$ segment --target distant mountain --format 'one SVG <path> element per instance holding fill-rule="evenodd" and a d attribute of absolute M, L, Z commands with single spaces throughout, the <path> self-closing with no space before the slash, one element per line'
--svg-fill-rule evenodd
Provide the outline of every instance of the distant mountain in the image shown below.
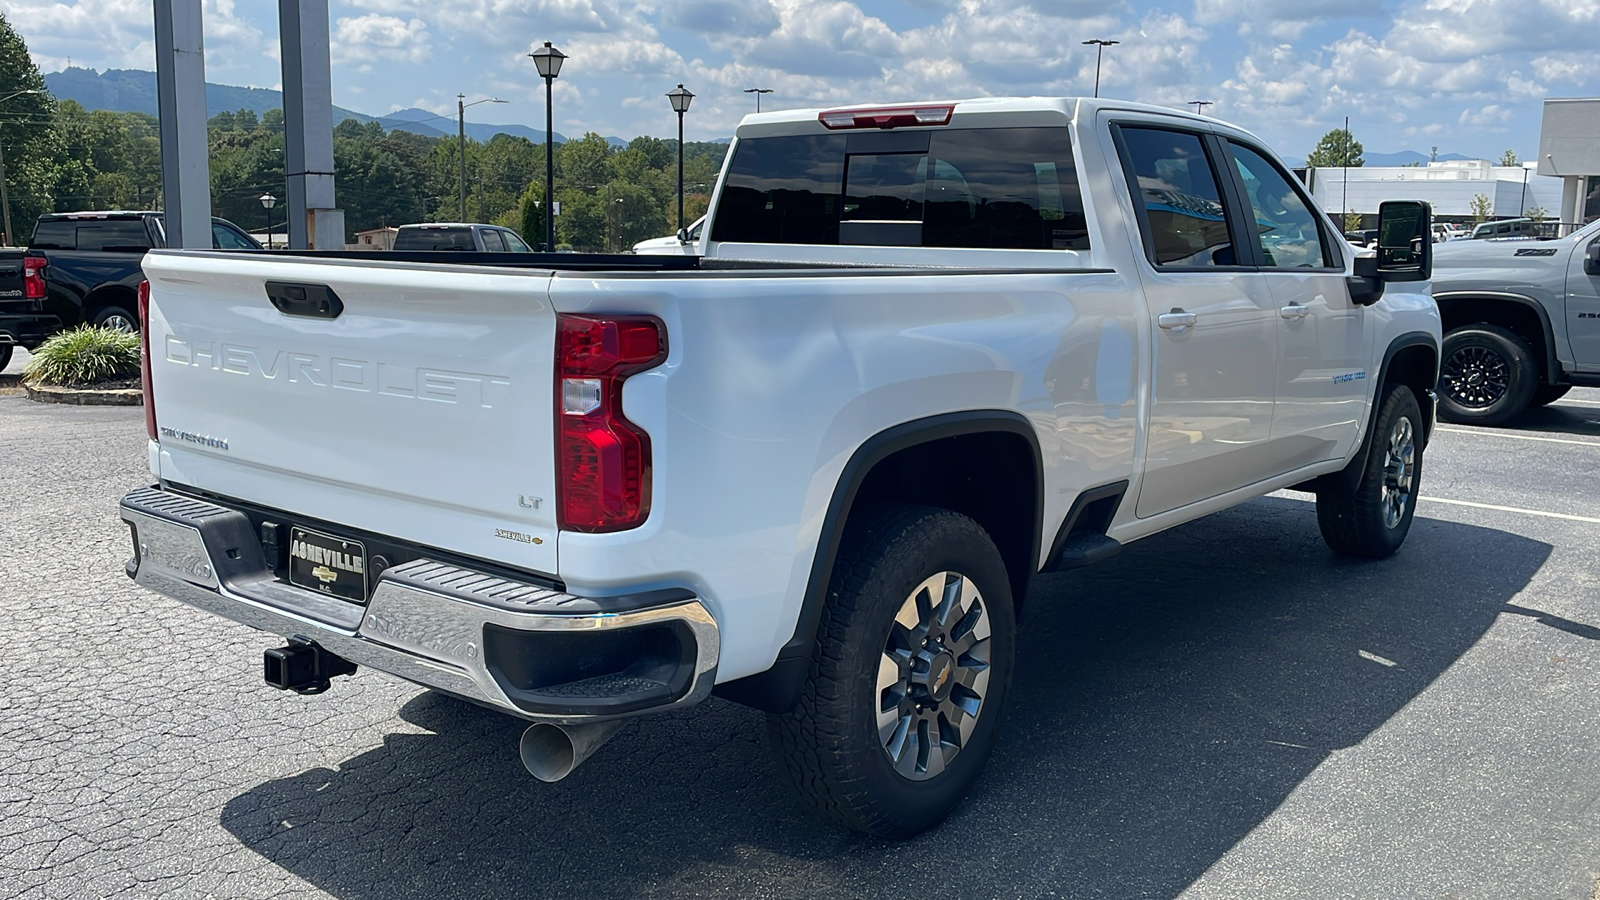
<path fill-rule="evenodd" d="M 1425 166 L 1431 158 L 1428 154 L 1407 150 L 1393 153 L 1384 153 L 1364 152 L 1363 157 L 1366 166 L 1373 166 L 1396 167 L 1416 163 L 1420 163 Z M 1464 160 L 1475 158 L 1453 153 L 1444 153 L 1435 157 L 1439 161 Z"/>
<path fill-rule="evenodd" d="M 47 87 L 58 100 L 73 99 L 89 110 L 129 111 L 157 115 L 158 107 L 155 73 L 141 70 L 108 70 L 98 74 L 93 69 L 72 67 L 63 71 L 44 75 Z M 222 85 L 206 83 L 207 115 L 212 116 L 224 111 L 251 109 L 259 115 L 268 110 L 282 107 L 282 93 L 271 89 Z M 334 106 L 333 116 L 336 123 L 347 117 L 365 123 L 374 117 Z"/>
<path fill-rule="evenodd" d="M 141 70 L 109 70 L 97 73 L 94 69 L 72 67 L 44 76 L 48 90 L 59 100 L 74 100 L 90 110 L 130 111 L 156 115 L 158 107 L 155 73 Z M 400 130 L 432 137 L 456 135 L 456 117 L 453 113 L 444 116 L 422 109 L 410 108 L 380 116 L 374 116 L 334 106 L 333 111 L 334 124 L 350 118 L 362 123 L 377 121 L 388 130 Z M 249 109 L 260 115 L 268 110 L 282 108 L 282 93 L 276 90 L 206 83 L 207 115 L 212 116 L 221 112 Z M 488 124 L 468 122 L 465 127 L 466 135 L 478 141 L 487 141 L 500 132 L 542 144 L 545 132 L 518 124 Z M 612 146 L 623 147 L 629 142 L 616 137 L 607 137 Z M 558 131 L 554 136 L 555 143 L 563 143 L 568 139 Z"/>

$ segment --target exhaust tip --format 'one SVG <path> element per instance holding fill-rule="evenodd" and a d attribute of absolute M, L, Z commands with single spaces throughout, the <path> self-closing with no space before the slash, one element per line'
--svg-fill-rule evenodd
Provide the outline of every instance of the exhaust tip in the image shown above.
<path fill-rule="evenodd" d="M 562 780 L 577 767 L 576 751 L 572 740 L 563 728 L 554 724 L 538 723 L 526 729 L 520 741 L 519 750 L 522 762 L 529 773 L 543 782 L 552 783 Z"/>
<path fill-rule="evenodd" d="M 618 719 L 593 724 L 561 725 L 538 723 L 529 726 L 522 735 L 519 746 L 520 757 L 527 771 L 542 782 L 552 783 L 562 780 L 620 730 L 627 720 Z"/>

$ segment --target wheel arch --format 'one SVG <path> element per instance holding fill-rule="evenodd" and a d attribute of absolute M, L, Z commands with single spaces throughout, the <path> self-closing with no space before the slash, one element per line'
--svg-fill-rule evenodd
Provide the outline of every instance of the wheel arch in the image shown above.
<path fill-rule="evenodd" d="M 977 410 L 939 415 L 904 423 L 879 432 L 859 445 L 842 470 L 825 513 L 794 632 L 769 670 L 716 686 L 717 695 L 769 712 L 784 712 L 797 702 L 809 666 L 828 586 L 850 513 L 862 504 L 884 501 L 914 502 L 962 513 L 979 522 L 995 541 L 1008 572 L 1014 605 L 1018 612 L 1038 562 L 1041 537 L 1043 459 L 1034 425 L 1022 414 L 1006 410 Z M 940 473 L 957 477 L 938 480 Z"/>
<path fill-rule="evenodd" d="M 1498 325 L 1509 329 L 1529 342 L 1541 360 L 1540 375 L 1542 383 L 1552 385 L 1559 382 L 1561 374 L 1553 325 L 1547 308 L 1531 296 L 1509 291 L 1449 291 L 1433 294 L 1440 310 L 1443 331 L 1446 336 L 1453 330 L 1480 322 Z"/>
<path fill-rule="evenodd" d="M 1435 416 L 1433 392 L 1438 382 L 1441 358 L 1440 347 L 1432 335 L 1424 332 L 1409 332 L 1395 338 L 1385 350 L 1378 383 L 1373 402 L 1374 411 L 1391 384 L 1398 383 L 1411 387 L 1424 414 L 1424 445 L 1430 437 Z"/>
<path fill-rule="evenodd" d="M 137 290 L 121 284 L 115 284 L 99 287 L 86 296 L 83 303 L 83 324 L 92 324 L 102 311 L 111 307 L 118 307 L 132 315 L 137 315 Z"/>

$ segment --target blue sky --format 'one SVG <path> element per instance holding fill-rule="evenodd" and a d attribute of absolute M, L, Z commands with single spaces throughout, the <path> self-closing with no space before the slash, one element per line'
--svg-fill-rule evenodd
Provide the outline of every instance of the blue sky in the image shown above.
<path fill-rule="evenodd" d="M 453 114 L 456 93 L 510 100 L 468 111 L 473 121 L 543 125 L 543 88 L 526 53 L 548 39 L 570 56 L 556 87 L 556 129 L 568 134 L 671 135 L 676 124 L 664 94 L 680 81 L 698 95 L 685 123 L 690 140 L 727 136 L 754 104 L 744 87 L 772 88 L 763 108 L 993 95 L 1079 95 L 1092 90 L 1095 60 L 1088 38 L 1119 40 L 1105 54 L 1101 94 L 1167 105 L 1210 99 L 1208 112 L 1261 134 L 1285 156 L 1304 157 L 1320 135 L 1349 118 L 1356 137 L 1371 151 L 1419 150 L 1496 157 L 1509 147 L 1528 160 L 1535 154 L 1542 98 L 1600 95 L 1600 0 L 1189 0 L 1185 2 L 1093 2 L 1066 0 L 334 0 L 331 11 L 334 103 L 374 115 L 412 106 Z M 45 72 L 67 64 L 97 68 L 153 68 L 150 0 L 0 0 Z M 278 87 L 276 3 L 261 0 L 205 0 L 207 79 L 221 83 Z"/>

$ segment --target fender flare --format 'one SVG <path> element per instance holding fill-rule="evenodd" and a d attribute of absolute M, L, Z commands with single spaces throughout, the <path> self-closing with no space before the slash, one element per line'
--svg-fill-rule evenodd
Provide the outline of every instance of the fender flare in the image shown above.
<path fill-rule="evenodd" d="M 1555 384 L 1560 380 L 1561 369 L 1556 350 L 1556 344 L 1553 325 L 1547 307 L 1526 294 L 1506 291 L 1462 290 L 1438 292 L 1433 295 L 1442 312 L 1445 304 L 1454 300 L 1486 300 L 1507 302 L 1531 308 L 1539 319 L 1544 335 L 1544 355 L 1545 379 L 1548 384 Z"/>
<path fill-rule="evenodd" d="M 1016 411 L 993 409 L 947 413 L 911 421 L 882 430 L 859 445 L 840 472 L 820 530 L 810 572 L 793 634 L 780 650 L 774 664 L 768 670 L 718 685 L 713 691 L 724 698 L 773 713 L 786 711 L 797 702 L 809 667 L 829 583 L 846 524 L 858 492 L 873 468 L 885 459 L 908 448 L 946 438 L 982 433 L 1003 432 L 1024 437 L 1034 458 L 1036 488 L 1033 513 L 1033 536 L 1029 551 L 1030 569 L 1022 580 L 1024 585 L 1037 567 L 1042 530 L 1043 458 L 1035 428 L 1029 419 Z"/>

